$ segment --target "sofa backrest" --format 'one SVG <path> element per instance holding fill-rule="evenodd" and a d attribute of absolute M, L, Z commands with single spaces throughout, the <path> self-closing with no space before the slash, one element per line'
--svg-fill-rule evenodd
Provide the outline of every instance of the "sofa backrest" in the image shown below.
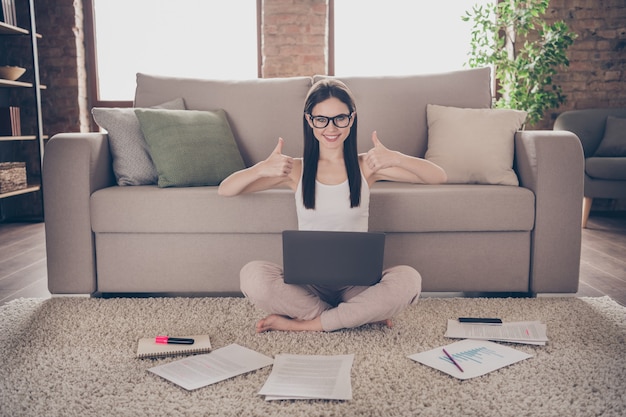
<path fill-rule="evenodd" d="M 286 141 L 282 152 L 294 157 L 302 156 L 302 123 L 304 100 L 312 83 L 326 76 L 259 79 L 241 81 L 207 80 L 148 75 L 139 73 L 137 77 L 135 107 L 155 106 L 179 97 L 183 97 L 187 110 L 207 110 L 224 109 L 245 162 L 249 166 L 266 158 L 274 148 L 280 136 Z M 339 77 L 354 93 L 357 108 L 359 128 L 359 151 L 364 152 L 372 147 L 371 134 L 375 129 L 383 145 L 410 155 L 424 157 L 427 146 L 426 104 L 471 108 L 489 108 L 491 104 L 490 69 L 481 68 L 432 75 Z"/>
<path fill-rule="evenodd" d="M 491 104 L 490 68 L 482 68 L 445 73 L 407 76 L 355 77 L 337 77 L 349 87 L 355 97 L 358 119 L 358 135 L 359 151 L 364 152 L 372 147 L 371 136 L 375 129 L 379 138 L 386 147 L 410 155 L 424 157 L 427 146 L 427 129 L 426 108 L 427 104 L 469 108 L 489 108 Z M 325 76 L 315 76 L 315 82 Z"/>
<path fill-rule="evenodd" d="M 285 138 L 284 153 L 295 157 L 302 155 L 302 112 L 304 99 L 311 85 L 311 77 L 303 77 L 260 79 L 237 81 L 190 79 L 148 75 L 139 73 L 137 77 L 137 86 L 135 96 L 135 107 L 149 107 L 180 97 L 184 99 L 186 108 L 190 110 L 209 110 L 224 109 L 245 163 L 249 166 L 267 157 L 276 145 L 279 137 Z"/>

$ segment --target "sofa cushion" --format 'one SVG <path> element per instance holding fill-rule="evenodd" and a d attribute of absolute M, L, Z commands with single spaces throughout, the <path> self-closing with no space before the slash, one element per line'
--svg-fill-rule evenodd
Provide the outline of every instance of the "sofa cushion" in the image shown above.
<path fill-rule="evenodd" d="M 149 153 L 147 145 L 133 108 L 100 108 L 96 107 L 92 109 L 92 114 L 97 124 L 108 133 L 109 144 L 113 160 L 112 166 L 118 185 L 144 185 L 157 183 L 157 172 Z M 152 108 L 172 109 L 185 110 L 185 105 L 182 98 L 178 98 Z"/>
<path fill-rule="evenodd" d="M 590 158 L 586 158 L 585 163 L 585 173 L 590 177 L 596 179 L 622 181 L 626 180 L 626 158 L 608 157 L 592 157 Z"/>
<path fill-rule="evenodd" d="M 426 158 L 442 167 L 447 173 L 449 183 L 467 183 L 513 185 L 519 185 L 517 176 L 513 170 L 514 148 L 514 134 L 522 127 L 527 113 L 523 111 L 504 109 L 473 109 L 428 105 L 427 114 L 429 138 Z"/>
<path fill-rule="evenodd" d="M 601 142 L 594 155 L 597 157 L 626 157 L 626 118 L 619 118 L 611 116 L 608 116 L 606 122 L 605 131 Z"/>
<path fill-rule="evenodd" d="M 276 189 L 247 194 L 229 198 L 217 195 L 218 187 L 185 187 L 159 188 L 155 185 L 135 187 L 109 187 L 96 191 L 91 197 L 92 228 L 94 232 L 115 233 L 278 233 L 287 228 L 297 229 L 297 221 L 294 200 L 294 193 L 289 189 Z"/>
<path fill-rule="evenodd" d="M 369 226 L 371 231 L 398 232 L 468 232 L 529 231 L 533 229 L 535 220 L 534 216 L 535 194 L 527 188 L 512 186 L 486 185 L 458 185 L 454 184 L 438 185 L 431 185 L 390 182 L 379 182 L 372 185 L 370 201 L 370 217 Z"/>
<path fill-rule="evenodd" d="M 162 189 L 155 186 L 110 187 L 96 191 L 91 197 L 92 229 L 98 233 L 244 233 L 279 233 L 283 230 L 297 228 L 297 222 L 293 191 L 286 189 L 275 189 L 228 198 L 219 196 L 215 187 L 168 188 Z M 378 182 L 372 186 L 370 206 L 370 230 L 394 233 L 481 231 L 489 232 L 510 231 L 529 231 L 533 229 L 535 200 L 532 191 L 522 187 L 486 185 L 428 185 L 387 182 Z"/>
<path fill-rule="evenodd" d="M 203 111 L 180 110 L 135 109 L 143 133 L 149 146 L 150 154 L 157 168 L 159 187 L 217 185 L 230 174 L 245 167 L 223 110 L 213 112 Z"/>

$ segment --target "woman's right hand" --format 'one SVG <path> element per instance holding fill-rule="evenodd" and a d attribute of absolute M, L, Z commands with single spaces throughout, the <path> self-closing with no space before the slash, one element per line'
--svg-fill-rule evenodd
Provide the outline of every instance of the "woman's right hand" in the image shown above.
<path fill-rule="evenodd" d="M 293 168 L 293 158 L 282 154 L 282 148 L 284 144 L 283 138 L 279 138 L 275 148 L 266 160 L 261 163 L 259 168 L 261 168 L 259 173 L 261 177 L 284 177 L 289 176 Z"/>
<path fill-rule="evenodd" d="M 224 196 L 235 196 L 244 193 L 254 192 L 276 187 L 282 184 L 286 184 L 291 188 L 295 190 L 298 181 L 291 178 L 294 162 L 293 158 L 282 154 L 282 148 L 285 141 L 280 137 L 276 146 L 269 156 L 264 160 L 259 162 L 253 166 L 236 172 L 232 174 L 222 181 L 218 189 L 218 194 Z"/>

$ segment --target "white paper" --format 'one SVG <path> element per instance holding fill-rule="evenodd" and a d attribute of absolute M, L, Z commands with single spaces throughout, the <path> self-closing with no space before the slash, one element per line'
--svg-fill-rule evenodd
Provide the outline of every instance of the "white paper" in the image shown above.
<path fill-rule="evenodd" d="M 206 354 L 192 356 L 148 369 L 149 371 L 166 379 L 188 390 L 194 390 L 245 373 L 253 371 L 272 364 L 273 359 L 254 351 L 236 344 L 232 344 Z"/>
<path fill-rule="evenodd" d="M 413 360 L 432 367 L 455 377 L 463 380 L 477 377 L 528 358 L 533 356 L 521 351 L 489 341 L 467 339 L 421 353 L 410 355 L 409 358 Z M 455 360 L 463 370 L 462 373 L 446 355 L 443 350 L 444 348 Z"/>
<path fill-rule="evenodd" d="M 547 334 L 547 326 L 537 321 L 521 322 L 510 322 L 499 325 L 490 325 L 470 323 L 462 323 L 457 320 L 449 319 L 445 336 L 451 338 L 455 338 L 498 341 L 504 341 L 514 343 L 518 343 L 540 345 L 544 345 L 548 341 Z"/>
<path fill-rule="evenodd" d="M 272 371 L 259 393 L 266 396 L 266 400 L 293 399 L 321 399 L 352 400 L 352 392 L 350 376 L 354 355 L 334 355 L 330 356 L 318 355 L 303 355 L 281 354 L 276 355 Z"/>

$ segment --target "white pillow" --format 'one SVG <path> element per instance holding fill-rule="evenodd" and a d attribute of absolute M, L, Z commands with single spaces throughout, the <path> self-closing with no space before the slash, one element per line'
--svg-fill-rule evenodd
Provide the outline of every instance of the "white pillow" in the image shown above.
<path fill-rule="evenodd" d="M 449 183 L 475 183 L 484 184 L 519 185 L 518 178 L 513 170 L 514 146 L 514 134 L 523 126 L 527 113 L 523 111 L 503 109 L 475 109 L 448 107 L 429 104 L 427 108 L 428 136 L 428 146 L 425 158 L 440 166 L 446 171 Z"/>
<path fill-rule="evenodd" d="M 158 176 L 157 171 L 149 153 L 148 146 L 133 108 L 92 108 L 92 114 L 97 124 L 108 133 L 110 150 L 112 155 L 112 166 L 118 185 L 141 185 L 156 184 Z M 185 110 L 185 103 L 181 97 L 152 108 L 176 110 Z"/>

